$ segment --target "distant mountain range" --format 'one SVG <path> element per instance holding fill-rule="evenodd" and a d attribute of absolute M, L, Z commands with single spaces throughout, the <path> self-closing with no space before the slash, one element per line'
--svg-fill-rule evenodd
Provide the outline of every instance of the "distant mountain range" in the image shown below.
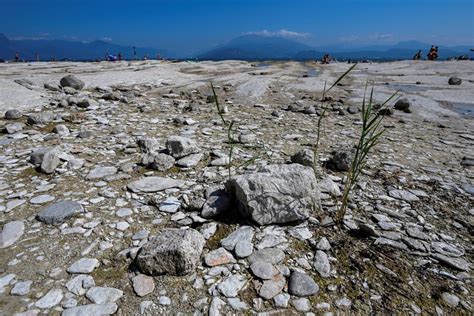
<path fill-rule="evenodd" d="M 72 41 L 64 40 L 47 40 L 43 39 L 35 40 L 10 40 L 5 35 L 0 33 L 0 59 L 10 60 L 14 59 L 15 54 L 18 53 L 20 58 L 26 60 L 35 60 L 38 53 L 40 60 L 49 60 L 53 58 L 57 60 L 87 60 L 104 59 L 106 53 L 113 54 L 121 53 L 124 59 L 130 59 L 134 58 L 134 48 L 131 46 L 123 46 L 99 40 L 91 42 Z M 161 50 L 154 48 L 150 48 L 136 47 L 137 58 L 142 58 L 146 53 L 151 58 L 155 58 L 159 52 L 161 56 L 165 56 L 169 53 L 165 50 Z"/>
<path fill-rule="evenodd" d="M 163 57 L 170 58 L 209 60 L 225 60 L 229 59 L 242 60 L 308 60 L 321 59 L 325 53 L 329 53 L 332 57 L 342 60 L 350 59 L 355 60 L 390 60 L 411 59 L 416 52 L 421 49 L 425 58 L 431 45 L 416 41 L 407 41 L 392 45 L 381 45 L 350 47 L 340 45 L 313 47 L 287 38 L 256 35 L 242 35 L 224 44 L 193 56 L 182 56 L 164 49 L 136 47 L 137 58 L 142 58 L 145 54 L 154 59 L 158 53 Z M 35 60 L 37 53 L 41 60 L 49 60 L 53 58 L 57 60 L 87 60 L 104 59 L 105 53 L 116 54 L 121 52 L 123 59 L 133 59 L 133 46 L 124 46 L 102 41 L 85 42 L 77 41 L 38 39 L 40 40 L 13 40 L 0 33 L 0 59 L 9 60 L 14 59 L 15 53 L 19 53 L 21 59 Z M 465 46 L 445 47 L 440 45 L 439 50 L 440 60 L 464 55 L 474 58 L 474 53 L 469 51 L 471 47 Z"/>
<path fill-rule="evenodd" d="M 329 46 L 321 47 L 311 47 L 293 40 L 279 37 L 269 37 L 254 35 L 245 35 L 234 39 L 227 43 L 197 56 L 200 59 L 223 60 L 228 59 L 251 60 L 292 59 L 297 60 L 308 60 L 321 59 L 324 54 L 328 53 L 335 58 L 345 60 L 349 59 L 356 60 L 362 60 L 366 59 L 375 60 L 390 60 L 411 59 L 418 50 L 422 50 L 424 58 L 432 45 L 416 41 L 409 41 L 403 42 L 393 45 L 383 45 L 360 47 Z M 472 47 L 464 46 L 448 47 L 440 46 L 439 51 L 440 59 L 444 59 L 466 55 L 474 56 L 469 50 Z"/>

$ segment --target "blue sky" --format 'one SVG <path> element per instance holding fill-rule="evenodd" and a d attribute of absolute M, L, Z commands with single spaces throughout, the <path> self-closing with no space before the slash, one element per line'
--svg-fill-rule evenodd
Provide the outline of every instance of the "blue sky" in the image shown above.
<path fill-rule="evenodd" d="M 331 44 L 360 45 L 393 43 L 405 40 L 419 40 L 429 43 L 452 45 L 466 44 L 474 46 L 474 0 L 343 0 L 339 1 L 297 0 L 111 0 L 0 0 L 0 32 L 11 38 L 41 38 L 72 39 L 86 41 L 98 39 L 110 40 L 120 44 L 165 48 L 182 52 L 196 52 L 222 43 L 242 34 L 253 33 L 292 38 L 311 45 L 320 46 Z"/>

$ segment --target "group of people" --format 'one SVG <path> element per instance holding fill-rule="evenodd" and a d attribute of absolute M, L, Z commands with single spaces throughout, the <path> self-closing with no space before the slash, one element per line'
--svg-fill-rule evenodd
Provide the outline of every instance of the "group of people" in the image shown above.
<path fill-rule="evenodd" d="M 438 46 L 436 46 L 432 45 L 427 55 L 428 60 L 429 60 L 433 61 L 438 59 L 439 55 L 438 54 Z M 414 55 L 413 60 L 421 60 L 422 58 L 422 52 L 421 50 L 417 50 L 419 51 Z"/>
<path fill-rule="evenodd" d="M 330 63 L 332 59 L 329 54 L 324 54 L 324 55 L 321 61 L 323 65 L 324 64 L 328 64 Z"/>

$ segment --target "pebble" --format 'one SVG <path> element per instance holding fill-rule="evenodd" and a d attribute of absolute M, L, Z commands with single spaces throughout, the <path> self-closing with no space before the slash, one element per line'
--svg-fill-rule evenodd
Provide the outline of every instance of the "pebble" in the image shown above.
<path fill-rule="evenodd" d="M 35 306 L 42 309 L 48 309 L 53 307 L 59 304 L 63 297 L 63 293 L 61 289 L 52 289 L 49 291 L 35 303 Z"/>
<path fill-rule="evenodd" d="M 316 270 L 320 275 L 321 277 L 326 278 L 330 276 L 330 263 L 327 255 L 324 251 L 318 250 L 317 250 L 315 254 L 313 265 Z"/>
<path fill-rule="evenodd" d="M 155 288 L 155 284 L 153 278 L 145 275 L 140 274 L 132 278 L 132 285 L 135 293 L 140 297 L 146 296 L 147 295 L 153 292 Z"/>
<path fill-rule="evenodd" d="M 294 271 L 290 276 L 288 284 L 288 290 L 289 294 L 298 296 L 303 297 L 310 296 L 315 294 L 319 291 L 319 287 L 313 279 L 308 275 L 300 272 Z"/>
<path fill-rule="evenodd" d="M 87 274 L 92 273 L 95 268 L 99 266 L 99 262 L 97 259 L 93 258 L 82 258 L 72 264 L 67 270 L 67 272 L 74 274 Z"/>

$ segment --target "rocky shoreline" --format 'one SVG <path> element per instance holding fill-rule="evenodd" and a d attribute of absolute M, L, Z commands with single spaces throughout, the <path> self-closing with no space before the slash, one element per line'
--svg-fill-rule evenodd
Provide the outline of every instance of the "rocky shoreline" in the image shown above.
<path fill-rule="evenodd" d="M 238 61 L 191 63 L 147 62 L 127 63 L 42 63 L 0 65 L 0 109 L 2 114 L 0 144 L 0 310 L 2 314 L 23 315 L 123 315 L 190 314 L 199 315 L 252 314 L 269 315 L 337 313 L 472 314 L 472 232 L 474 216 L 474 123 L 471 117 L 448 110 L 452 104 L 474 104 L 474 66 L 472 62 L 399 62 L 380 64 L 361 64 L 322 101 L 322 89 L 350 67 L 346 64 L 272 63 L 265 66 Z M 359 134 L 361 101 L 367 79 L 375 87 L 375 99 L 380 102 L 397 89 L 401 99 L 386 110 L 384 137 L 369 156 L 366 168 L 349 199 L 349 208 L 341 227 L 333 221 L 341 199 L 348 163 Z M 316 126 L 323 106 L 330 108 L 323 124 L 321 143 L 316 160 L 312 148 L 316 139 Z M 209 82 L 214 83 L 224 118 L 219 117 Z M 223 121 L 234 122 L 230 135 Z"/>

